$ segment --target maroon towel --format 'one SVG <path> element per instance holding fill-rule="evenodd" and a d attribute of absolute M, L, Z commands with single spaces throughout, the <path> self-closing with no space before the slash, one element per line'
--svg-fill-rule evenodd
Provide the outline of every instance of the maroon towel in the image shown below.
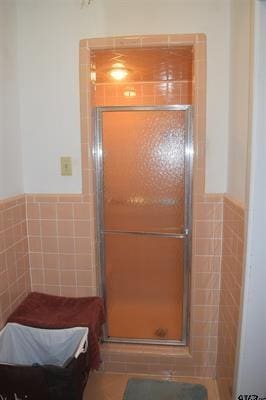
<path fill-rule="evenodd" d="M 100 364 L 100 354 L 98 341 L 102 333 L 102 326 L 105 321 L 105 317 L 103 301 L 100 297 L 95 297 L 71 298 L 49 295 L 35 292 L 31 292 L 26 298 L 9 317 L 7 322 L 13 322 L 29 326 L 47 329 L 62 329 L 80 326 L 89 328 L 89 344 L 91 364 L 91 369 L 98 369 Z"/>

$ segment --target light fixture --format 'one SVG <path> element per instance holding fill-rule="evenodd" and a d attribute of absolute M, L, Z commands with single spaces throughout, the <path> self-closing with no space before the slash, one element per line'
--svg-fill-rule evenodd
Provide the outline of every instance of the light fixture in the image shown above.
<path fill-rule="evenodd" d="M 114 63 L 109 71 L 108 71 L 111 76 L 116 80 L 121 80 L 125 78 L 128 75 L 129 71 L 124 65 L 125 64 L 119 63 L 115 63 L 115 65 Z"/>
<path fill-rule="evenodd" d="M 96 72 L 97 71 L 93 70 L 91 72 L 91 82 L 94 83 L 96 82 Z"/>
<path fill-rule="evenodd" d="M 136 90 L 133 88 L 126 88 L 124 92 L 123 93 L 125 97 L 136 97 Z"/>
<path fill-rule="evenodd" d="M 91 82 L 95 84 L 96 82 L 96 67 L 94 63 L 92 63 L 91 66 L 91 70 L 90 74 Z"/>

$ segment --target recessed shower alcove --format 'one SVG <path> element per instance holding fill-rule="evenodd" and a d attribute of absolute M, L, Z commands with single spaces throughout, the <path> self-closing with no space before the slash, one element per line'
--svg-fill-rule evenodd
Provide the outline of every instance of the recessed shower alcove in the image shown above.
<path fill-rule="evenodd" d="M 188 292 L 191 246 L 191 210 L 193 149 L 192 132 L 192 63 L 193 57 L 192 46 L 174 46 L 170 48 L 161 46 L 156 48 L 96 50 L 91 55 L 93 68 L 92 83 L 95 90 L 94 101 L 96 115 L 94 156 L 96 160 L 98 249 L 100 258 L 101 292 L 105 298 L 107 317 L 104 340 L 114 342 L 172 344 L 186 344 L 187 338 Z"/>
<path fill-rule="evenodd" d="M 97 292 L 105 297 L 107 312 L 107 322 L 102 350 L 104 369 L 109 371 L 162 372 L 169 369 L 175 374 L 210 376 L 215 372 L 216 345 L 217 337 L 218 273 L 210 272 L 210 265 L 218 265 L 221 253 L 220 240 L 215 235 L 207 242 L 215 251 L 206 252 L 206 240 L 199 227 L 208 225 L 213 229 L 220 224 L 222 205 L 222 196 L 204 194 L 205 158 L 205 117 L 206 49 L 205 34 L 192 34 L 85 39 L 81 41 L 80 54 L 81 122 L 83 158 L 83 187 L 94 205 L 91 222 L 94 233 L 93 247 L 95 259 Z M 165 166 L 178 164 L 175 151 L 178 141 L 182 144 L 182 172 L 173 178 L 172 193 L 162 171 L 149 168 L 156 157 Z M 159 138 L 149 152 L 145 133 L 153 139 L 153 131 Z M 116 82 L 110 75 L 115 67 L 121 70 L 117 73 L 127 77 Z M 178 189 L 184 193 L 183 204 L 178 214 Z M 142 172 L 144 168 L 148 177 L 145 184 Z M 177 268 L 167 267 L 169 259 Z M 178 267 L 177 259 L 182 260 L 182 269 Z M 142 122 L 152 129 L 143 129 Z M 160 140 L 168 136 L 169 142 Z M 161 216 L 159 210 L 166 210 Z M 170 123 L 170 129 L 165 128 Z"/>

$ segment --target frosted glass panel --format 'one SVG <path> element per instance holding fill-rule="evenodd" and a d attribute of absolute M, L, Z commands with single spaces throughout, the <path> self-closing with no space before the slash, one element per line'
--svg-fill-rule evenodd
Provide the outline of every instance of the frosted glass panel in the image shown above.
<path fill-rule="evenodd" d="M 104 191 L 104 222 L 105 230 L 147 231 L 176 233 L 184 231 L 184 179 L 185 133 L 184 112 L 180 111 L 121 111 L 109 112 L 105 111 L 102 115 L 103 131 L 103 169 Z"/>
<path fill-rule="evenodd" d="M 108 334 L 112 337 L 147 339 L 181 340 L 182 335 L 183 280 L 183 252 L 184 240 L 161 237 L 153 237 L 137 235 L 115 234 L 105 234 L 105 255 L 106 263 L 105 267 L 108 328 Z"/>

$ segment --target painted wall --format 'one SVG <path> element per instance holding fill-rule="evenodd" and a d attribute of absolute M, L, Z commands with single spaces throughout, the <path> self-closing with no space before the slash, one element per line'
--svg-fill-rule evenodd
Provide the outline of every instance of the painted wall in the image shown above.
<path fill-rule="evenodd" d="M 266 273 L 265 265 L 266 261 L 265 236 L 266 214 L 265 206 L 266 200 L 265 178 L 266 162 L 266 118 L 265 114 L 266 94 L 266 81 L 265 77 L 266 61 L 266 1 L 259 1 L 254 1 L 255 9 L 255 54 L 254 77 L 254 110 L 252 118 L 252 129 L 250 187 L 249 212 L 247 248 L 246 273 L 244 287 L 242 324 L 239 354 L 239 364 L 236 382 L 236 395 L 248 393 L 253 393 L 261 397 L 266 397 L 266 383 L 265 379 L 266 361 L 266 293 L 265 289 Z"/>
<path fill-rule="evenodd" d="M 244 204 L 245 200 L 245 187 L 247 164 L 247 152 L 248 120 L 249 97 L 250 41 L 251 3 L 249 0 L 235 0 L 231 2 L 231 31 L 230 68 L 230 87 L 229 128 L 228 151 L 228 162 L 227 191 L 228 195 Z"/>
<path fill-rule="evenodd" d="M 17 61 L 17 24 L 16 5 L 14 1 L 2 0 L 0 3 L 0 85 L 1 89 L 0 106 L 0 199 L 19 194 L 23 192 L 22 165 L 22 149 L 19 122 L 18 80 Z"/>
<path fill-rule="evenodd" d="M 230 2 L 217 0 L 159 0 L 155 1 L 151 0 L 94 0 L 91 5 L 81 9 L 79 0 L 54 1 L 50 0 L 19 0 L 18 5 L 19 27 L 18 26 L 19 48 L 21 126 L 23 135 L 23 148 L 26 192 L 81 193 L 80 131 L 79 114 L 78 43 L 81 38 L 106 36 L 167 33 L 206 33 L 208 45 L 207 88 L 207 156 L 206 187 L 207 192 L 224 192 L 226 188 L 227 168 L 228 97 L 229 93 L 229 25 Z M 60 155 L 69 155 L 74 158 L 73 177 L 60 177 L 59 160 Z"/>

